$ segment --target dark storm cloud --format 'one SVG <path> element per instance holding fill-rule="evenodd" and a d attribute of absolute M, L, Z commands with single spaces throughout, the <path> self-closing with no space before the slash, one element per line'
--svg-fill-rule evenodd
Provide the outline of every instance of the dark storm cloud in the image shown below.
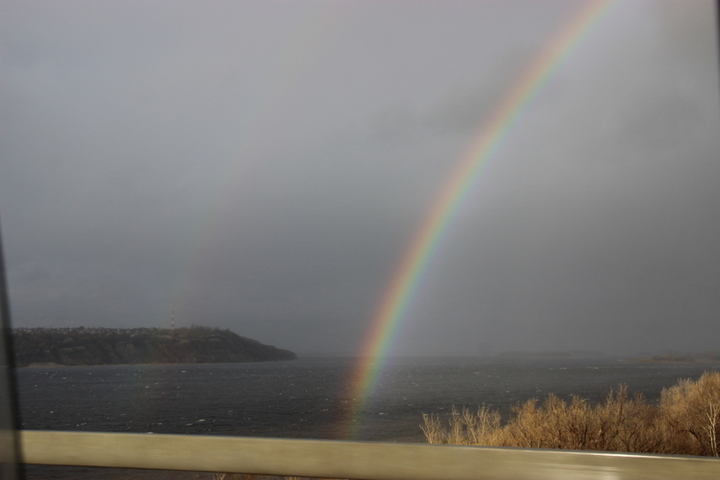
<path fill-rule="evenodd" d="M 1 32 L 0 199 L 14 322 L 18 326 L 59 325 L 167 326 L 172 310 L 179 324 L 213 324 L 270 343 L 309 353 L 355 353 L 398 262 L 445 180 L 519 76 L 568 16 L 576 2 L 381 3 L 284 2 L 274 3 L 64 2 L 8 2 Z M 705 349 L 718 332 L 718 219 L 720 171 L 717 162 L 718 97 L 714 25 L 703 5 L 678 11 L 673 3 L 634 3 L 616 5 L 549 81 L 484 170 L 430 264 L 405 320 L 395 352 L 415 354 L 474 354 L 490 345 L 495 349 Z"/>

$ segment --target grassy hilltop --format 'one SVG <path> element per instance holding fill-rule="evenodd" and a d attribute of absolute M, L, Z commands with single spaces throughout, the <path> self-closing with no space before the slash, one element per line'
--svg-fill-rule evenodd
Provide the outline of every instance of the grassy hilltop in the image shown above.
<path fill-rule="evenodd" d="M 254 340 L 240 336 L 228 330 L 195 326 L 190 328 L 165 329 L 151 328 L 118 329 L 104 328 L 37 328 L 13 330 L 12 335 L 16 365 L 21 367 L 35 364 L 82 365 L 169 363 L 227 363 L 290 360 L 298 358 L 293 352 L 262 344 Z"/>

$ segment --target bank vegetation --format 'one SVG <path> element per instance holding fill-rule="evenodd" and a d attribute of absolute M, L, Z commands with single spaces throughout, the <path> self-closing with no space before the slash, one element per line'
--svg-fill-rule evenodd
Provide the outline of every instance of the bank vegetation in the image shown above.
<path fill-rule="evenodd" d="M 551 394 L 541 402 L 534 398 L 514 407 L 508 420 L 504 423 L 498 411 L 482 406 L 475 411 L 454 408 L 448 419 L 444 420 L 433 414 L 424 414 L 421 427 L 429 443 L 445 444 L 629 452 L 712 456 L 719 457 L 720 425 L 720 372 L 706 372 L 697 380 L 681 380 L 677 385 L 663 390 L 660 401 L 656 404 L 648 402 L 641 394 L 630 395 L 627 386 L 623 385 L 609 393 L 605 399 L 595 404 L 574 395 L 569 402 Z"/>
<path fill-rule="evenodd" d="M 677 385 L 663 390 L 658 404 L 648 402 L 641 394 L 630 395 L 627 385 L 621 385 L 596 404 L 574 395 L 568 403 L 552 393 L 541 402 L 536 397 L 515 406 L 509 419 L 504 423 L 499 412 L 482 405 L 475 411 L 454 408 L 448 419 L 444 420 L 433 414 L 424 414 L 421 427 L 429 443 L 440 444 L 561 449 L 712 456 L 719 457 L 720 425 L 720 372 L 706 372 L 698 380 L 682 379 Z M 213 480 L 308 480 L 303 477 L 281 477 L 241 474 L 215 474 Z"/>

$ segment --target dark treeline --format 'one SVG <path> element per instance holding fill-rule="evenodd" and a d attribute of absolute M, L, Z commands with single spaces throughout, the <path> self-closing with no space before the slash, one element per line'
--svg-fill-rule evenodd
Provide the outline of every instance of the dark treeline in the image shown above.
<path fill-rule="evenodd" d="M 254 340 L 240 336 L 230 331 L 216 328 L 194 326 L 189 328 L 166 329 L 148 328 L 119 329 L 115 328 L 33 328 L 16 329 L 12 331 L 13 346 L 16 365 L 20 367 L 36 364 L 81 365 L 168 363 L 223 363 L 292 360 L 297 358 L 293 352 L 266 345 Z"/>

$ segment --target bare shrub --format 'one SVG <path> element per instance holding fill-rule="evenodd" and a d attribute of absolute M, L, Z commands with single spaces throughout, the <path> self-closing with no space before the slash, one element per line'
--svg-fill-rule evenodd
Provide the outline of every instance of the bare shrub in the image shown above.
<path fill-rule="evenodd" d="M 428 443 L 435 444 L 442 444 L 445 437 L 446 427 L 439 417 L 434 414 L 429 414 L 423 413 L 422 416 L 423 422 L 420 427 L 424 434 Z"/>
<path fill-rule="evenodd" d="M 681 380 L 676 386 L 663 390 L 660 403 L 660 410 L 666 432 L 666 453 L 681 453 L 695 455 L 720 456 L 718 443 L 720 439 L 720 372 L 705 372 L 697 381 L 687 380 Z"/>
<path fill-rule="evenodd" d="M 606 400 L 594 407 L 585 399 L 574 395 L 569 403 L 554 395 L 549 395 L 541 406 L 537 406 L 537 400 L 533 399 L 513 409 L 514 416 L 503 428 L 502 441 L 501 445 L 518 447 L 614 451 L 652 451 L 657 442 L 655 430 L 647 426 L 652 425 L 653 409 L 640 397 L 628 398 L 627 387 L 621 385 L 617 392 L 610 392 Z"/>
<path fill-rule="evenodd" d="M 611 391 L 605 401 L 595 408 L 595 413 L 599 420 L 598 442 L 594 449 L 596 450 L 647 453 L 658 452 L 664 442 L 664 435 L 657 422 L 658 412 L 655 406 L 646 402 L 645 398 L 641 395 L 637 394 L 630 398 L 628 394 L 628 387 L 621 384 L 616 392 Z"/>
<path fill-rule="evenodd" d="M 674 387 L 663 390 L 659 406 L 648 403 L 642 395 L 629 396 L 627 386 L 621 385 L 595 406 L 575 395 L 569 403 L 554 395 L 549 395 L 540 405 L 535 397 L 512 408 L 512 417 L 502 426 L 499 413 L 482 406 L 476 414 L 464 408 L 461 412 L 455 409 L 447 423 L 432 415 L 424 415 L 422 428 L 429 443 L 441 443 L 475 445 L 630 452 L 720 456 L 720 372 L 705 372 L 698 381 L 682 380 Z"/>
<path fill-rule="evenodd" d="M 251 474 L 224 473 L 213 473 L 213 480 L 258 480 L 258 476 Z"/>
<path fill-rule="evenodd" d="M 249 474 L 227 473 L 214 473 L 212 478 L 215 480 L 350 480 L 348 479 L 335 479 L 325 478 L 325 479 L 305 477 L 289 476 L 272 476 Z"/>
<path fill-rule="evenodd" d="M 428 415 L 423 413 L 423 422 L 420 426 L 429 443 L 463 445 L 494 445 L 498 442 L 495 436 L 500 430 L 500 413 L 483 405 L 475 412 L 465 409 L 459 410 L 453 406 L 450 417 L 447 424 L 434 414 Z"/>

